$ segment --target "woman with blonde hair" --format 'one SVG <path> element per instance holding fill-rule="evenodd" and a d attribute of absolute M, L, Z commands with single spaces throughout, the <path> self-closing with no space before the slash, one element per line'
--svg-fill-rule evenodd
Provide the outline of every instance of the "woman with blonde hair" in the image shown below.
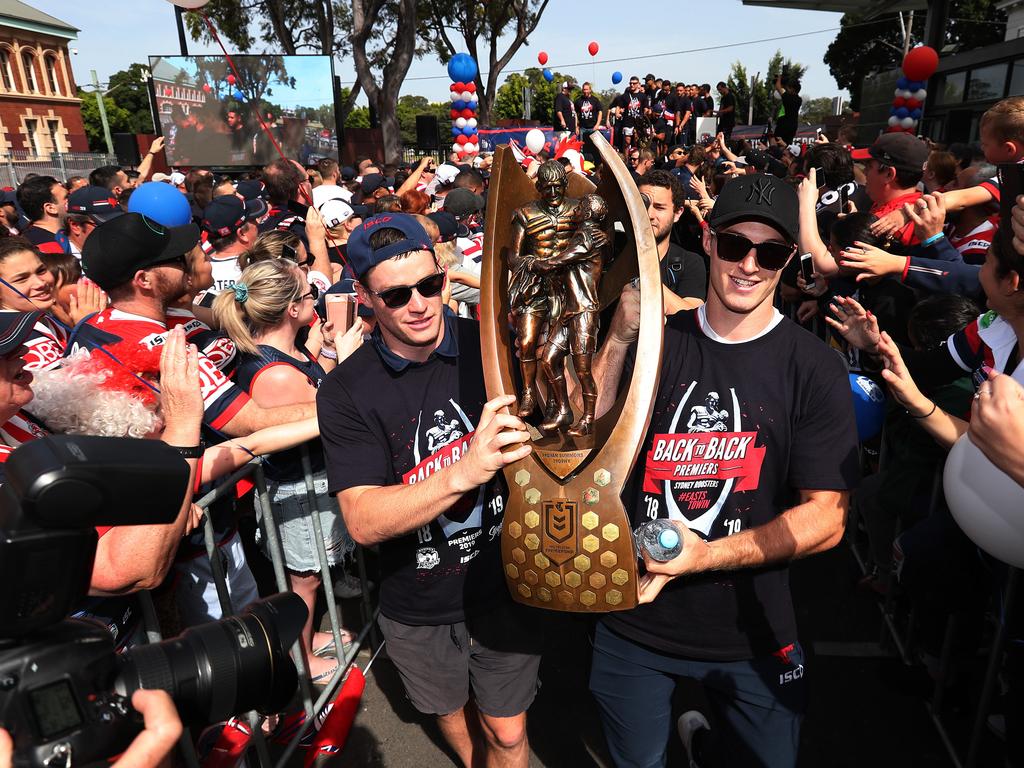
<path fill-rule="evenodd" d="M 322 347 L 315 358 L 299 339 L 300 332 L 314 321 L 317 288 L 309 284 L 300 268 L 291 259 L 272 259 L 248 265 L 232 288 L 220 294 L 214 302 L 214 313 L 221 328 L 229 334 L 240 354 L 234 380 L 262 407 L 311 402 L 328 371 L 362 344 L 362 323 L 356 323 L 345 333 L 336 333 L 330 323 L 324 324 Z M 317 591 L 321 583 L 313 530 L 300 449 L 292 449 L 275 455 L 266 470 L 271 510 L 261 510 L 264 515 L 273 513 L 277 521 L 292 588 L 308 604 L 309 618 L 302 634 L 314 682 L 327 683 L 337 667 L 336 657 L 315 655 L 334 649 L 329 633 L 314 633 L 312 624 Z M 323 451 L 318 437 L 307 444 L 325 546 L 330 564 L 341 564 L 354 547 L 334 498 L 328 494 Z"/>

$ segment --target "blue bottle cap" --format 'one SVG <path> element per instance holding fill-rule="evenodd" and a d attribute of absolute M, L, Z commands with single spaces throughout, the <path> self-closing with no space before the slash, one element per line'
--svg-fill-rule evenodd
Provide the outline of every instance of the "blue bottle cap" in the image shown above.
<path fill-rule="evenodd" d="M 679 544 L 680 538 L 678 532 L 673 528 L 668 528 L 661 531 L 659 535 L 659 544 L 666 549 L 673 549 Z"/>

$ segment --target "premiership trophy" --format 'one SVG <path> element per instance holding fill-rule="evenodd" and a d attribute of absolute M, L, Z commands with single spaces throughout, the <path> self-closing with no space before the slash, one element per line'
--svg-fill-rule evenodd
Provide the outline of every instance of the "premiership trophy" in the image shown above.
<path fill-rule="evenodd" d="M 623 162 L 601 135 L 592 136 L 604 164 L 600 187 L 552 160 L 541 164 L 535 180 L 526 175 L 508 147 L 498 147 L 492 171 L 484 242 L 481 311 L 481 339 L 485 381 L 489 398 L 512 393 L 518 398 L 513 411 L 530 424 L 533 453 L 504 469 L 509 488 L 501 544 L 505 574 L 513 597 L 523 604 L 562 611 L 599 612 L 630 609 L 637 604 L 637 557 L 629 518 L 620 497 L 649 426 L 660 370 L 663 324 L 660 264 L 645 204 Z M 633 372 L 610 411 L 596 419 L 597 385 L 591 372 L 600 332 L 600 311 L 617 299 L 625 283 L 637 283 L 642 297 L 639 341 Z"/>

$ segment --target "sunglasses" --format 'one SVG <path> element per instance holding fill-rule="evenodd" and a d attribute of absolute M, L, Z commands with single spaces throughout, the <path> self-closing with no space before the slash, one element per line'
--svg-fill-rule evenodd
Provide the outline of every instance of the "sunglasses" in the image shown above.
<path fill-rule="evenodd" d="M 160 261 L 151 265 L 151 267 L 166 266 L 180 266 L 188 272 L 189 266 L 189 262 L 186 255 L 180 255 L 175 257 Z"/>
<path fill-rule="evenodd" d="M 296 303 L 303 301 L 307 298 L 311 298 L 315 302 L 319 297 L 319 290 L 316 285 L 310 284 L 309 287 L 310 290 L 296 299 Z"/>
<path fill-rule="evenodd" d="M 441 271 L 422 279 L 412 286 L 399 286 L 379 292 L 366 288 L 368 292 L 378 297 L 388 308 L 397 309 L 405 306 L 411 300 L 414 289 L 424 298 L 432 298 L 439 295 L 443 289 L 445 278 L 445 273 Z"/>
<path fill-rule="evenodd" d="M 709 231 L 717 239 L 717 245 L 716 252 L 717 256 L 725 261 L 734 263 L 742 261 L 754 249 L 759 267 L 772 271 L 777 271 L 783 268 L 795 249 L 795 246 L 773 241 L 756 243 L 744 236 L 736 233 Z"/>

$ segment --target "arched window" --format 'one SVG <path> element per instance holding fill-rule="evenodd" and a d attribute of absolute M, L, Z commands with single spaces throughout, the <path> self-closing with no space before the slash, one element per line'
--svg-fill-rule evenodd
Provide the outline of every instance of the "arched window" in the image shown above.
<path fill-rule="evenodd" d="M 5 49 L 0 49 L 0 81 L 6 91 L 11 92 L 16 91 L 15 82 L 11 65 L 11 54 L 9 50 Z"/>
<path fill-rule="evenodd" d="M 34 63 L 35 58 L 31 52 L 26 51 L 22 53 L 22 62 L 25 72 L 27 90 L 34 93 L 38 93 L 40 89 L 38 83 Z"/>
<path fill-rule="evenodd" d="M 45 64 L 46 72 L 53 95 L 62 95 L 62 91 L 60 85 L 60 80 L 58 72 L 58 64 L 56 56 L 48 55 L 45 59 Z"/>

